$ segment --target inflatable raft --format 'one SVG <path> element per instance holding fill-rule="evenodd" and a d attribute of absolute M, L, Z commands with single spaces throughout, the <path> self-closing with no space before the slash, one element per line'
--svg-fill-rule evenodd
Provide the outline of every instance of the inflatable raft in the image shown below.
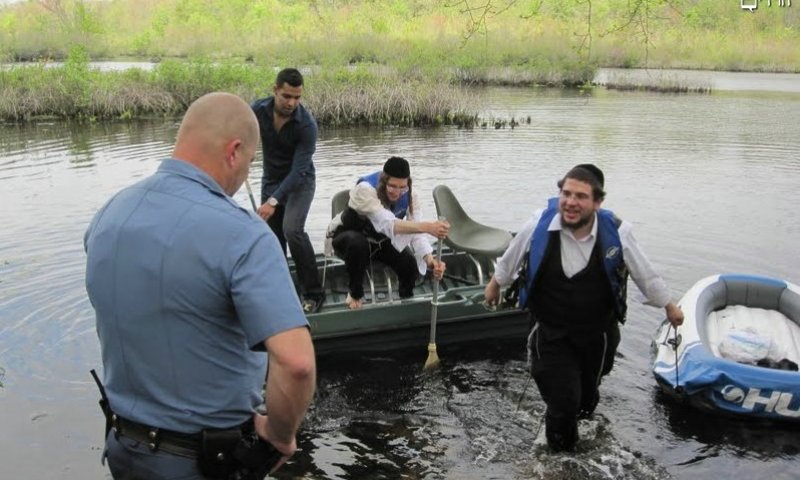
<path fill-rule="evenodd" d="M 684 295 L 679 304 L 685 315 L 684 324 L 676 329 L 665 321 L 659 328 L 652 342 L 653 372 L 658 383 L 665 392 L 703 410 L 732 415 L 783 421 L 800 421 L 800 374 L 797 370 L 800 359 L 800 287 L 785 281 L 752 275 L 731 274 L 710 276 L 699 281 Z"/>

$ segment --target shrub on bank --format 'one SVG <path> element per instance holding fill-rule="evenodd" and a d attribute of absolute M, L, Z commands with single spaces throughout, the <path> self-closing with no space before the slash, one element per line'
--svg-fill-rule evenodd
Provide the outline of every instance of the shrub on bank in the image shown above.
<path fill-rule="evenodd" d="M 214 91 L 229 91 L 249 101 L 270 94 L 276 73 L 274 68 L 245 63 L 221 63 L 202 59 L 185 62 L 174 60 L 161 62 L 152 70 L 100 71 L 89 67 L 88 58 L 81 52 L 76 52 L 61 66 L 34 65 L 13 67 L 0 71 L 0 120 L 21 121 L 45 117 L 87 120 L 180 115 L 193 100 L 206 93 Z M 476 115 L 470 112 L 467 94 L 462 87 L 440 77 L 354 66 L 330 69 L 317 69 L 309 72 L 304 101 L 322 125 L 381 124 L 386 125 L 472 124 Z"/>

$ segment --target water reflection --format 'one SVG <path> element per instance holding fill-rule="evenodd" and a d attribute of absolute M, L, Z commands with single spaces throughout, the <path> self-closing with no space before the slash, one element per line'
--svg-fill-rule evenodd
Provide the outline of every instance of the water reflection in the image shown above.
<path fill-rule="evenodd" d="M 724 417 L 702 412 L 669 398 L 659 390 L 654 395 L 656 403 L 663 406 L 668 426 L 676 439 L 687 440 L 695 440 L 707 446 L 696 457 L 681 461 L 682 465 L 697 463 L 705 457 L 718 455 L 721 448 L 741 458 L 752 458 L 760 461 L 789 460 L 800 454 L 800 447 L 797 443 L 797 436 L 800 431 L 800 426 L 791 424 L 768 422 L 760 423 L 734 418 Z"/>

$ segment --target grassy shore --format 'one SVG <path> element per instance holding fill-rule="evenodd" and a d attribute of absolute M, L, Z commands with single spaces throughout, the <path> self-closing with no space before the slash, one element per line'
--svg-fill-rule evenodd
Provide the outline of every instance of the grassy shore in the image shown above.
<path fill-rule="evenodd" d="M 703 94 L 711 92 L 711 86 L 709 82 L 705 81 L 688 79 L 675 72 L 650 71 L 646 77 L 626 72 L 613 72 L 603 84 L 604 88 L 623 91 L 647 91 L 665 93 L 699 93 Z"/>
<path fill-rule="evenodd" d="M 276 68 L 240 61 L 213 61 L 206 59 L 161 61 L 150 70 L 101 71 L 90 67 L 89 57 L 84 49 L 76 48 L 62 65 L 55 66 L 44 63 L 17 65 L 0 71 L 0 119 L 9 122 L 48 118 L 76 119 L 86 121 L 114 118 L 125 119 L 153 116 L 172 116 L 181 114 L 195 98 L 212 91 L 230 91 L 249 101 L 271 94 Z M 450 70 L 399 69 L 373 64 L 361 64 L 342 67 L 317 67 L 304 69 L 308 78 L 303 99 L 321 125 L 397 125 L 412 126 L 449 124 L 471 126 L 476 124 L 478 107 L 468 87 L 495 83 L 496 74 L 489 70 Z M 581 66 L 577 71 L 551 72 L 541 75 L 521 70 L 513 84 L 518 85 L 559 85 L 586 84 L 595 71 Z"/>
<path fill-rule="evenodd" d="M 0 71 L 0 119 L 12 122 L 48 118 L 76 119 L 86 121 L 114 118 L 125 119 L 145 117 L 180 115 L 195 98 L 212 91 L 226 91 L 234 93 L 249 101 L 269 95 L 276 74 L 275 69 L 243 63 L 221 63 L 204 60 L 190 61 L 167 60 L 159 63 L 150 71 L 138 69 L 105 72 L 90 68 L 86 57 L 72 56 L 62 66 L 50 67 L 44 64 L 17 66 Z M 320 125 L 432 125 L 443 124 L 472 125 L 477 119 L 475 105 L 464 86 L 421 76 L 406 75 L 402 78 L 378 73 L 366 67 L 312 70 L 304 94 L 304 103 L 313 111 Z"/>
<path fill-rule="evenodd" d="M 87 121 L 178 116 L 199 96 L 212 91 L 230 91 L 249 101 L 269 95 L 277 69 L 244 62 L 221 62 L 202 59 L 189 61 L 167 60 L 158 63 L 150 70 L 134 68 L 120 71 L 102 71 L 91 67 L 86 53 L 77 49 L 62 65 L 54 66 L 43 63 L 17 65 L 0 71 L 0 121 L 15 122 L 51 118 Z M 480 119 L 477 112 L 481 109 L 473 87 L 491 85 L 579 87 L 653 91 L 671 93 L 709 93 L 710 85 L 689 81 L 675 74 L 653 72 L 645 78 L 619 73 L 612 74 L 600 88 L 591 84 L 595 71 L 589 67 L 574 71 L 541 73 L 500 69 L 468 72 L 453 69 L 435 74 L 409 71 L 400 72 L 384 66 L 360 65 L 338 68 L 304 68 L 307 79 L 303 102 L 314 112 L 319 124 L 329 126 L 376 125 L 426 126 L 431 125 L 455 125 L 469 127 L 488 122 L 505 126 L 506 119 Z"/>
<path fill-rule="evenodd" d="M 285 3 L 278 0 L 116 0 L 100 2 L 81 0 L 40 0 L 0 6 L 0 61 L 35 60 L 32 66 L 0 70 L 0 120 L 17 121 L 47 116 L 88 120 L 178 114 L 197 96 L 212 90 L 228 90 L 250 100 L 268 94 L 277 66 L 312 66 L 305 99 L 322 124 L 383 124 L 416 125 L 450 123 L 470 125 L 481 107 L 470 101 L 464 87 L 479 85 L 550 86 L 588 88 L 598 67 L 699 69 L 800 72 L 800 7 L 762 6 L 751 14 L 731 0 L 574 0 L 547 2 L 539 0 L 434 1 L 416 0 L 299 0 Z M 705 92 L 708 88 L 664 77 L 640 85 L 622 78 L 607 87 L 675 92 Z M 88 69 L 87 60 L 124 58 L 147 59 L 157 64 L 153 71 L 99 72 Z M 54 59 L 68 59 L 63 67 L 46 67 Z"/>

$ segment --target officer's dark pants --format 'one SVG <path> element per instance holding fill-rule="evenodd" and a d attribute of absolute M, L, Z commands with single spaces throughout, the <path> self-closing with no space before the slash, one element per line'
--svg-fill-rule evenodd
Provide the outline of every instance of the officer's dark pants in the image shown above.
<path fill-rule="evenodd" d="M 602 377 L 611 371 L 615 354 L 620 338 L 619 328 L 616 324 L 605 330 L 597 330 L 574 332 L 548 326 L 539 321 L 532 330 L 528 342 L 531 373 L 546 404 L 545 423 L 545 431 L 548 444 L 554 451 L 572 451 L 578 438 L 577 423 L 578 419 L 588 417 L 594 410 L 599 400 L 598 388 Z"/>
<path fill-rule="evenodd" d="M 175 455 L 158 450 L 153 451 L 145 444 L 123 436 L 116 437 L 113 431 L 108 434 L 106 445 L 106 459 L 112 475 L 115 480 L 165 480 L 170 479 L 193 480 L 201 480 L 205 478 L 199 472 L 196 459 Z"/>
<path fill-rule="evenodd" d="M 352 297 L 358 300 L 364 296 L 363 279 L 371 260 L 377 260 L 391 267 L 398 276 L 400 298 L 406 298 L 413 296 L 413 289 L 419 273 L 416 260 L 408 249 L 398 252 L 391 244 L 390 240 L 385 239 L 379 243 L 371 242 L 363 233 L 353 230 L 345 230 L 337 233 L 332 242 L 335 251 L 345 262 L 349 278 L 349 290 Z"/>

